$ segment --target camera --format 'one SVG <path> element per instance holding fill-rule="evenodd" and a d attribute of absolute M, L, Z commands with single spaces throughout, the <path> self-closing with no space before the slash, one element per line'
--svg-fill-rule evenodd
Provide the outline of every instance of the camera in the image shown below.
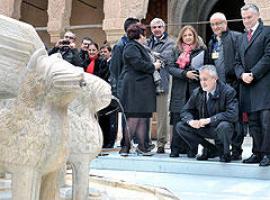
<path fill-rule="evenodd" d="M 64 46 L 66 46 L 70 45 L 70 41 L 66 40 L 64 40 L 60 43 Z"/>
<path fill-rule="evenodd" d="M 156 88 L 156 94 L 159 94 L 164 92 L 164 91 L 161 85 L 161 75 L 160 74 L 156 69 L 153 74 L 154 81 Z"/>

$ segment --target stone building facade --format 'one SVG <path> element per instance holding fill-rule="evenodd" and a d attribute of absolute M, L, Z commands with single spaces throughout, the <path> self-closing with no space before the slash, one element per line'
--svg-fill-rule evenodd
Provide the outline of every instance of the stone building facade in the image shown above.
<path fill-rule="evenodd" d="M 217 11 L 221 11 L 225 13 L 229 19 L 235 19 L 240 18 L 240 8 L 246 3 L 255 3 L 260 9 L 262 18 L 266 24 L 270 24 L 270 0 L 203 0 L 199 1 L 195 0 L 106 0 L 0 0 L 0 14 L 1 14 L 24 21 L 38 27 L 45 27 L 37 31 L 45 43 L 49 46 L 56 42 L 63 34 L 68 29 L 72 29 L 78 36 L 78 44 L 83 36 L 90 36 L 100 44 L 105 40 L 114 43 L 123 33 L 123 23 L 126 18 L 131 16 L 144 19 L 147 24 L 154 17 L 161 17 L 168 23 L 168 33 L 176 38 L 181 25 L 191 23 L 195 26 L 201 36 L 206 39 L 209 34 L 210 30 L 207 24 L 194 23 L 194 22 L 207 21 L 212 13 Z M 232 25 L 233 29 L 242 30 L 241 21 Z"/>

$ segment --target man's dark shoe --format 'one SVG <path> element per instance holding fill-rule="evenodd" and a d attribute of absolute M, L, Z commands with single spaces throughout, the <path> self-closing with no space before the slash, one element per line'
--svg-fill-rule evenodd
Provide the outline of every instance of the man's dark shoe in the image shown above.
<path fill-rule="evenodd" d="M 157 152 L 159 154 L 164 154 L 165 152 L 164 147 L 158 147 Z"/>
<path fill-rule="evenodd" d="M 243 163 L 249 164 L 260 163 L 261 159 L 261 157 L 259 155 L 253 154 L 248 158 L 243 160 Z"/>
<path fill-rule="evenodd" d="M 195 158 L 197 153 L 196 153 L 193 151 L 189 150 L 187 154 L 187 157 L 190 158 Z"/>
<path fill-rule="evenodd" d="M 195 159 L 200 160 L 208 160 L 208 158 L 214 158 L 218 156 L 219 155 L 217 150 L 216 150 L 209 148 L 205 148 L 204 146 L 202 155 L 197 156 L 197 158 Z"/>
<path fill-rule="evenodd" d="M 208 150 L 205 148 L 203 148 L 203 150 L 202 154 L 197 156 L 196 159 L 199 160 L 208 160 Z"/>
<path fill-rule="evenodd" d="M 231 157 L 231 160 L 236 160 L 234 161 L 238 160 L 242 160 L 242 155 L 240 154 L 234 153 L 236 154 L 233 153 Z"/>
<path fill-rule="evenodd" d="M 178 151 L 174 151 L 172 150 L 169 156 L 173 158 L 179 157 L 179 152 Z"/>
<path fill-rule="evenodd" d="M 120 149 L 119 154 L 122 156 L 128 156 L 130 148 L 126 146 L 124 146 Z"/>
<path fill-rule="evenodd" d="M 229 154 L 223 154 L 225 155 L 221 155 L 220 158 L 220 162 L 224 162 L 227 163 L 231 161 L 231 155 Z"/>
<path fill-rule="evenodd" d="M 269 166 L 270 164 L 270 155 L 265 155 L 261 161 L 260 162 L 259 166 Z"/>

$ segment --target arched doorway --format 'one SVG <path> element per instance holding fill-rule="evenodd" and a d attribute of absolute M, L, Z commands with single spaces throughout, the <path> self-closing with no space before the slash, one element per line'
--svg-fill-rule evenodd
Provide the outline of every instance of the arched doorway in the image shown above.
<path fill-rule="evenodd" d="M 30 24 L 34 26 L 35 27 L 46 27 L 48 22 L 48 16 L 47 12 L 48 4 L 48 0 L 41 1 L 39 0 L 29 0 L 25 1 L 22 1 L 21 6 L 21 16 L 20 20 Z M 38 31 L 38 33 L 44 43 L 48 46 L 50 46 L 50 37 L 47 31 Z"/>
<path fill-rule="evenodd" d="M 177 36 L 180 29 L 182 25 L 191 23 L 197 30 L 200 36 L 201 36 L 207 41 L 211 34 L 211 30 L 209 24 L 203 24 L 199 23 L 208 21 L 212 13 L 217 12 L 222 12 L 226 15 L 228 19 L 241 19 L 240 13 L 240 9 L 244 4 L 244 0 L 237 0 L 239 1 L 231 0 L 203 0 L 199 1 L 195 0 L 191 0 L 187 1 L 183 0 L 171 0 L 169 7 L 169 15 L 168 17 L 173 26 L 170 30 L 171 35 Z M 234 30 L 244 30 L 240 22 L 236 22 L 231 24 L 230 22 L 229 27 Z"/>

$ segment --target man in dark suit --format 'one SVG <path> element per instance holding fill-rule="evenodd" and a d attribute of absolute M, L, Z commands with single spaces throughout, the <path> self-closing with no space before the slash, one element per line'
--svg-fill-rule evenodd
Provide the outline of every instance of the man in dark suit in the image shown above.
<path fill-rule="evenodd" d="M 211 65 L 204 65 L 200 70 L 199 75 L 201 87 L 194 90 L 190 98 L 181 111 L 181 120 L 176 127 L 176 131 L 189 146 L 191 150 L 196 149 L 199 143 L 204 147 L 202 156 L 197 156 L 197 160 L 206 160 L 209 158 L 219 155 L 221 162 L 231 162 L 230 146 L 234 128 L 233 124 L 238 120 L 238 102 L 236 98 L 236 91 L 230 86 L 218 80 L 217 72 L 215 66 Z M 205 138 L 214 139 L 215 145 L 209 142 Z"/>
<path fill-rule="evenodd" d="M 253 4 L 247 4 L 241 8 L 241 13 L 246 32 L 239 39 L 235 67 L 236 76 L 241 80 L 240 89 L 240 107 L 242 112 L 248 112 L 249 120 L 250 133 L 253 139 L 252 156 L 242 161 L 245 163 L 260 163 L 259 166 L 266 166 L 270 165 L 270 94 L 269 90 L 270 86 L 270 28 L 264 26 L 260 18 L 259 8 Z"/>

